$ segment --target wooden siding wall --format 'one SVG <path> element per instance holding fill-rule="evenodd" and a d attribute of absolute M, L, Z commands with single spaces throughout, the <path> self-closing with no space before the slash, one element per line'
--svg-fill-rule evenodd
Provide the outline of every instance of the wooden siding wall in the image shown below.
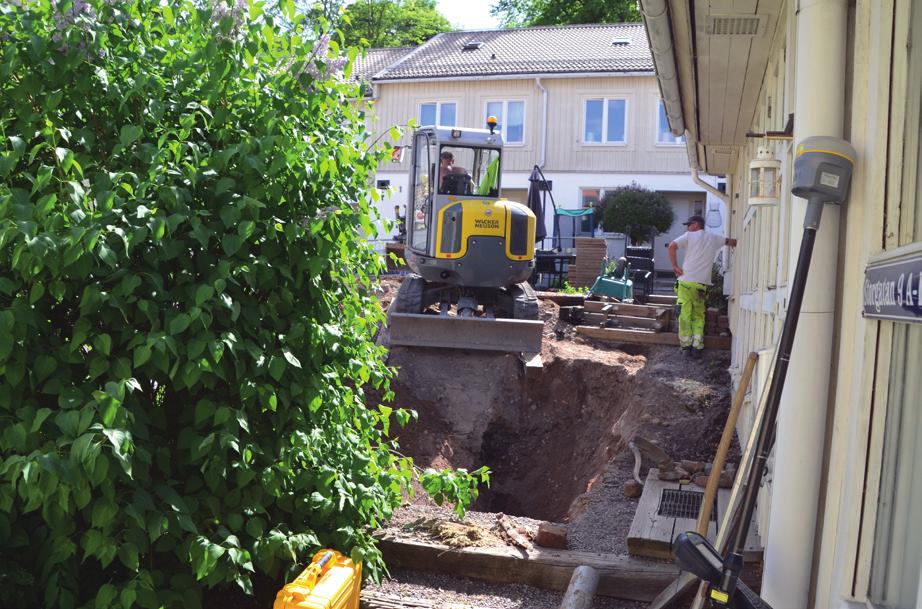
<path fill-rule="evenodd" d="M 688 165 L 685 145 L 665 146 L 655 144 L 659 94 L 655 76 L 643 76 L 588 78 L 542 78 L 542 84 L 548 91 L 548 133 L 545 171 L 640 173 L 688 173 Z M 370 128 L 375 135 L 385 132 L 395 125 L 405 125 L 410 118 L 418 118 L 420 104 L 426 102 L 455 102 L 458 126 L 483 127 L 486 101 L 501 100 L 523 100 L 525 104 L 525 124 L 524 143 L 507 146 L 505 171 L 529 171 L 540 159 L 541 147 L 542 94 L 533 78 L 503 80 L 406 82 L 376 84 L 376 98 L 371 110 L 375 118 Z M 597 97 L 622 98 L 627 99 L 626 144 L 619 146 L 582 144 L 584 100 Z M 409 157 L 399 165 L 389 163 L 382 165 L 381 170 L 409 170 Z M 409 140 L 405 135 L 399 143 L 406 144 Z"/>

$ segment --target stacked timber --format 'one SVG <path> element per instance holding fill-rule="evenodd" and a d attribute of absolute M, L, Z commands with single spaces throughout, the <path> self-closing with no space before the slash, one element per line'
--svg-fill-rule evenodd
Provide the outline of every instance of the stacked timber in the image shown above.
<path fill-rule="evenodd" d="M 576 261 L 568 266 L 567 282 L 574 287 L 591 287 L 600 273 L 602 262 L 607 254 L 607 245 L 604 238 L 579 237 L 575 238 L 576 246 Z"/>
<path fill-rule="evenodd" d="M 573 323 L 595 326 L 601 328 L 623 328 L 644 329 L 654 332 L 668 330 L 671 321 L 672 311 L 670 307 L 587 300 L 580 306 L 560 306 L 560 318 Z"/>

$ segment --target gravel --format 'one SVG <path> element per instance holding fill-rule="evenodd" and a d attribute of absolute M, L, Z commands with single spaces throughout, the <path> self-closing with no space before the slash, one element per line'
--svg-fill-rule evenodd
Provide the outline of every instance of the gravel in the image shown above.
<path fill-rule="evenodd" d="M 398 570 L 394 570 L 392 579 L 387 580 L 378 585 L 366 584 L 365 589 L 404 598 L 422 599 L 434 602 L 437 607 L 459 606 L 474 609 L 558 609 L 564 594 L 519 584 L 493 584 L 473 579 Z M 646 607 L 647 603 L 618 600 L 604 597 L 597 597 L 592 605 L 593 609 L 640 609 Z"/>

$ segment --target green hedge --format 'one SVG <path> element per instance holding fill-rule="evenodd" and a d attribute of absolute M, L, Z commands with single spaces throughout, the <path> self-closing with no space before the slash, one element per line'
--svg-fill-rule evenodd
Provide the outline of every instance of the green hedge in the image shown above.
<path fill-rule="evenodd" d="M 369 183 L 382 151 L 370 147 L 361 111 L 352 101 L 362 96 L 338 71 L 350 69 L 326 23 L 306 23 L 287 1 L 271 8 L 260 2 L 125 0 L 21 0 L 0 6 L 0 479 L 0 593 L 3 607 L 196 607 L 212 586 L 252 593 L 254 582 L 279 583 L 319 545 L 331 545 L 380 568 L 370 529 L 389 517 L 412 474 L 411 462 L 393 453 L 388 422 L 409 420 L 410 411 L 365 408 L 363 385 L 386 390 L 391 373 L 371 338 L 382 315 L 370 289 L 382 263 L 362 237 L 373 231 Z M 471 475 L 428 471 L 424 486 L 457 499 L 477 496 Z"/>

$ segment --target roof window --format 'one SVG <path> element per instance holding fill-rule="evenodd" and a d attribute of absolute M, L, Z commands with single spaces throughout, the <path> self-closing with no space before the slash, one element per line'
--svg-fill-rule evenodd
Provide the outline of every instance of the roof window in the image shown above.
<path fill-rule="evenodd" d="M 464 51 L 471 51 L 479 49 L 483 47 L 484 43 L 483 41 L 470 41 L 465 43 L 462 49 Z"/>
<path fill-rule="evenodd" d="M 627 46 L 631 43 L 629 38 L 614 38 L 611 43 L 611 46 Z"/>

